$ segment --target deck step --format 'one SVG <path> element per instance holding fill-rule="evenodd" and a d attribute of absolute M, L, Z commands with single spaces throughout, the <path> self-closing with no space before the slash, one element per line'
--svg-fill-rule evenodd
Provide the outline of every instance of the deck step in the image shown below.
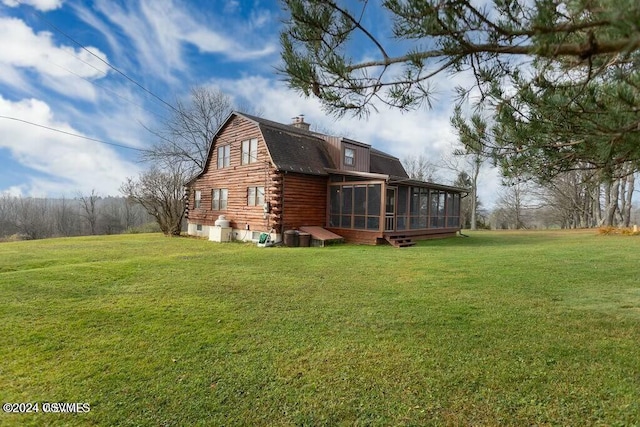
<path fill-rule="evenodd" d="M 390 236 L 385 236 L 385 238 L 389 243 L 395 247 L 401 248 L 414 246 L 416 243 L 409 237 L 402 235 L 388 235 Z"/>

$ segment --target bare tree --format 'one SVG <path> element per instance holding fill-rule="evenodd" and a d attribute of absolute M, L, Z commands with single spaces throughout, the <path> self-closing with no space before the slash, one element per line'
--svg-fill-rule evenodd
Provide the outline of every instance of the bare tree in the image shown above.
<path fill-rule="evenodd" d="M 157 165 L 144 172 L 136 179 L 128 178 L 121 188 L 121 192 L 128 198 L 142 205 L 150 215 L 154 217 L 159 225 L 162 232 L 168 236 L 180 236 L 182 220 L 184 216 L 185 208 L 184 186 L 188 175 L 181 163 L 173 163 L 161 168 Z"/>
<path fill-rule="evenodd" d="M 99 197 L 93 189 L 90 195 L 79 195 L 78 199 L 80 203 L 80 216 L 85 219 L 89 226 L 90 234 L 92 235 L 96 235 L 96 227 L 98 219 L 98 212 L 96 206 Z"/>
<path fill-rule="evenodd" d="M 143 155 L 143 160 L 153 163 L 182 163 L 181 168 L 191 174 L 201 170 L 205 164 L 212 139 L 216 132 L 234 108 L 230 97 L 220 90 L 212 87 L 199 86 L 191 89 L 189 98 L 186 102 L 177 99 L 173 112 L 159 130 L 150 130 L 158 139 L 158 143 Z"/>
<path fill-rule="evenodd" d="M 425 154 L 420 154 L 418 155 L 412 155 L 406 156 L 402 159 L 402 163 L 406 171 L 410 178 L 422 181 L 433 181 L 437 180 L 437 171 L 438 167 L 432 162 L 428 160 Z"/>
<path fill-rule="evenodd" d="M 454 115 L 451 120 L 452 125 L 457 132 L 462 148 L 458 148 L 454 150 L 453 154 L 464 159 L 465 163 L 464 171 L 468 174 L 471 187 L 471 211 L 470 226 L 471 230 L 477 230 L 478 186 L 478 179 L 485 159 L 490 158 L 491 154 L 487 148 L 489 146 L 488 142 L 491 137 L 488 131 L 486 121 L 478 114 L 473 114 L 469 123 L 464 119 L 459 106 L 455 108 Z"/>
<path fill-rule="evenodd" d="M 626 169 L 631 172 L 625 178 L 621 178 L 620 195 L 620 200 L 621 204 L 619 212 L 620 212 L 620 222 L 623 227 L 629 227 L 631 224 L 631 214 L 633 193 L 635 188 L 635 173 L 630 169 Z"/>
<path fill-rule="evenodd" d="M 25 198 L 21 197 L 17 199 L 17 209 L 16 224 L 20 232 L 29 239 L 39 239 L 51 236 L 51 223 L 49 220 L 51 217 L 49 210 L 49 202 L 45 199 Z"/>
<path fill-rule="evenodd" d="M 12 196 L 7 193 L 3 193 L 0 198 L 0 237 L 13 235 L 18 232 L 17 221 L 17 204 L 18 198 Z"/>
<path fill-rule="evenodd" d="M 472 229 L 472 223 L 476 230 L 479 224 L 481 226 L 486 226 L 486 218 L 482 211 L 482 204 L 477 194 L 477 191 L 472 191 L 472 193 L 468 194 L 461 199 L 460 214 L 461 223 L 462 227 Z M 473 188 L 473 183 L 467 172 L 463 170 L 458 173 L 456 180 L 452 184 L 457 187 L 469 189 Z"/>
<path fill-rule="evenodd" d="M 503 182 L 503 190 L 498 199 L 496 208 L 493 214 L 494 228 L 500 228 L 517 229 L 528 228 L 528 223 L 526 215 L 532 208 L 531 196 L 532 194 L 530 183 L 516 179 L 513 179 Z"/>
<path fill-rule="evenodd" d="M 131 199 L 129 198 L 125 198 L 125 202 L 123 205 L 123 218 L 125 229 L 129 229 L 135 225 L 139 220 L 139 213 L 135 206 L 140 206 Z"/>
<path fill-rule="evenodd" d="M 120 200 L 110 197 L 100 200 L 98 226 L 101 234 L 115 234 L 120 233 L 124 230 L 122 208 L 125 203 L 121 203 Z"/>
<path fill-rule="evenodd" d="M 562 228 L 586 228 L 596 226 L 600 219 L 600 181 L 596 172 L 583 170 L 576 170 L 557 175 L 552 180 L 542 182 L 539 189 L 534 196 L 549 208 L 544 211 L 547 217 L 546 222 L 551 221 Z"/>
<path fill-rule="evenodd" d="M 77 205 L 73 205 L 64 197 L 58 201 L 54 208 L 55 226 L 57 234 L 63 236 L 70 236 L 74 234 L 80 234 L 77 225 L 77 220 L 78 216 Z"/>

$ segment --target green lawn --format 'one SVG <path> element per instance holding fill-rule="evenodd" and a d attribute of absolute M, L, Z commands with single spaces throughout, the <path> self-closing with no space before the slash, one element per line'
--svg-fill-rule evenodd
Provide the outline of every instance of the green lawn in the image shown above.
<path fill-rule="evenodd" d="M 0 414 L 0 425 L 116 425 L 121 426 L 300 425 L 640 425 L 640 237 L 601 236 L 594 232 L 476 232 L 469 237 L 425 242 L 408 249 L 344 245 L 321 248 L 262 248 L 241 244 L 218 244 L 196 239 L 141 235 L 58 239 L 0 244 L 0 400 L 4 402 L 88 402 L 91 412 L 76 414 Z"/>

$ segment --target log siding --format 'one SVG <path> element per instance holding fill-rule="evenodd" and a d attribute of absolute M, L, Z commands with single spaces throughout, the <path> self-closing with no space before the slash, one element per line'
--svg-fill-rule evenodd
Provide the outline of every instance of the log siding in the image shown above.
<path fill-rule="evenodd" d="M 189 204 L 188 219 L 190 223 L 213 226 L 219 215 L 225 215 L 234 229 L 244 229 L 248 226 L 250 230 L 267 231 L 280 226 L 279 215 L 265 214 L 262 206 L 247 206 L 247 192 L 249 187 L 265 187 L 265 201 L 276 205 L 274 198 L 279 197 L 277 189 L 279 183 L 278 174 L 273 166 L 260 130 L 256 124 L 237 115 L 215 136 L 210 152 L 210 157 L 203 173 L 189 185 Z M 258 142 L 257 160 L 251 163 L 242 164 L 242 141 L 256 138 Z M 227 208 L 222 210 L 212 210 L 212 189 L 228 189 Z M 230 166 L 218 169 L 218 146 L 230 145 Z M 202 196 L 199 208 L 195 208 L 194 194 L 199 190 Z"/>
<path fill-rule="evenodd" d="M 284 230 L 295 229 L 305 226 L 317 226 L 324 227 L 326 219 L 327 195 L 327 190 L 328 178 L 320 176 L 307 175 L 292 173 L 281 174 L 283 178 L 284 200 L 284 213 L 282 219 Z"/>

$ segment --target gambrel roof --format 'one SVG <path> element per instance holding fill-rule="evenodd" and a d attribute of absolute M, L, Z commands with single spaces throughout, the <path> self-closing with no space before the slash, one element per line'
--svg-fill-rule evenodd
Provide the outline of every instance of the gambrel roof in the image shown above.
<path fill-rule="evenodd" d="M 272 160 L 278 170 L 292 172 L 315 175 L 328 175 L 326 169 L 333 168 L 333 163 L 327 151 L 324 140 L 312 132 L 253 116 L 242 113 L 236 113 L 240 116 L 256 122 L 259 126 Z"/>
<path fill-rule="evenodd" d="M 375 173 L 383 174 L 396 177 L 409 178 L 409 177 L 399 159 L 386 153 L 373 148 L 370 148 L 370 172 Z"/>
<path fill-rule="evenodd" d="M 227 118 L 216 133 L 216 137 L 226 125 L 235 117 L 241 117 L 255 123 L 259 128 L 274 166 L 281 171 L 293 172 L 311 175 L 327 176 L 330 172 L 335 173 L 337 168 L 328 152 L 327 143 L 321 134 L 297 127 L 276 122 L 259 117 L 239 112 L 232 112 Z M 370 148 L 370 172 L 385 175 L 404 178 L 409 178 L 399 159 L 381 151 Z M 211 160 L 213 145 L 208 154 L 207 165 Z M 197 176 L 202 175 L 203 171 Z"/>

